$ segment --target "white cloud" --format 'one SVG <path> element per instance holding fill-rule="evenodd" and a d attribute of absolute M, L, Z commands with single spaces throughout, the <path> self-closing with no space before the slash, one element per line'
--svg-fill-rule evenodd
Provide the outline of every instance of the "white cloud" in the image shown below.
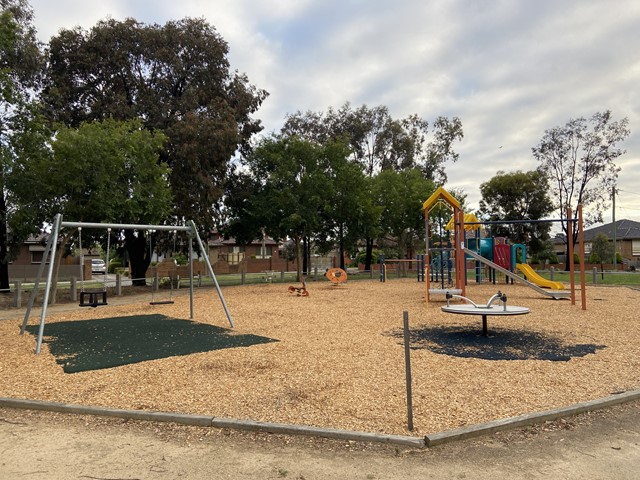
<path fill-rule="evenodd" d="M 458 116 L 462 120 L 466 138 L 459 144 L 460 162 L 447 168 L 451 186 L 465 188 L 472 206 L 479 200 L 479 184 L 490 179 L 498 170 L 531 169 L 537 166 L 530 152 L 546 129 L 566 123 L 570 119 L 611 108 L 616 118 L 629 117 L 632 134 L 624 144 L 628 153 L 621 159 L 620 190 L 634 193 L 640 182 L 640 103 L 636 89 L 640 82 L 640 66 L 636 51 L 640 41 L 640 3 L 632 0 L 513 1 L 445 0 L 424 2 L 417 0 L 351 0 L 316 2 L 309 0 L 225 0 L 172 2 L 168 0 L 110 0 L 92 4 L 75 0 L 33 0 L 37 27 L 45 41 L 60 28 L 80 25 L 87 29 L 106 16 L 120 19 L 129 16 L 146 23 L 160 23 L 189 16 L 206 18 L 229 43 L 231 66 L 247 74 L 252 83 L 271 92 L 257 116 L 262 119 L 267 132 L 279 129 L 286 113 L 302 110 L 322 110 L 349 101 L 354 105 L 387 105 L 394 116 L 402 117 L 415 112 L 431 122 L 437 115 Z M 640 221 L 640 195 L 628 194 L 624 201 L 626 211 Z"/>

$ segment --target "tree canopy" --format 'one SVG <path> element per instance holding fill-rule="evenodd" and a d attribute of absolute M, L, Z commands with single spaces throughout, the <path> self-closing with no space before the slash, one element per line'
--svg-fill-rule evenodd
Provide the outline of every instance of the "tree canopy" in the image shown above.
<path fill-rule="evenodd" d="M 615 186 L 620 169 L 614 161 L 626 152 L 618 146 L 630 133 L 628 126 L 628 119 L 614 120 L 610 110 L 596 113 L 588 120 L 583 117 L 569 120 L 564 126 L 559 126 L 546 130 L 540 142 L 532 149 L 533 155 L 540 163 L 540 167 L 550 179 L 549 192 L 560 215 L 565 220 L 562 225 L 566 239 L 567 231 L 566 215 L 568 206 L 575 211 L 578 204 L 582 204 L 585 211 L 585 220 L 588 224 L 602 221 L 602 213 L 610 201 L 612 190 Z M 573 239 L 568 239 L 575 244 L 577 240 L 577 229 L 574 229 Z"/>
<path fill-rule="evenodd" d="M 418 240 L 422 246 L 424 237 L 424 214 L 421 208 L 424 203 L 435 190 L 435 184 L 430 180 L 425 179 L 419 169 L 410 169 L 397 172 L 391 170 L 383 171 L 375 178 L 373 195 L 376 203 L 382 209 L 380 222 L 382 234 L 393 238 L 400 258 L 413 258 L 414 248 Z"/>
<path fill-rule="evenodd" d="M 162 132 L 152 132 L 143 128 L 140 121 L 135 120 L 124 122 L 109 119 L 101 122 L 82 123 L 77 129 L 61 126 L 57 132 L 49 155 L 45 152 L 38 156 L 20 155 L 16 161 L 9 185 L 12 195 L 12 203 L 18 212 L 14 220 L 24 225 L 41 225 L 44 219 L 52 219 L 56 213 L 61 213 L 65 218 L 76 221 L 148 224 L 160 223 L 171 209 L 171 193 L 168 183 L 169 169 L 165 163 L 160 161 L 160 153 L 166 140 Z M 150 259 L 144 256 L 146 242 L 142 241 L 142 256 L 136 238 L 126 238 L 126 246 L 129 251 L 133 278 L 143 278 Z M 62 239 L 61 253 L 74 232 L 66 232 Z"/>
<path fill-rule="evenodd" d="M 546 217 L 554 211 L 554 205 L 548 194 L 548 182 L 544 173 L 538 170 L 524 172 L 520 171 L 510 172 L 498 171 L 496 175 L 488 181 L 481 184 L 480 189 L 482 198 L 480 202 L 480 213 L 489 221 L 508 220 L 540 220 Z M 542 251 L 550 236 L 551 223 L 519 223 L 516 224 L 493 225 L 491 229 L 494 236 L 507 236 L 515 243 L 520 243 L 528 245 L 531 251 L 535 253 Z"/>
<path fill-rule="evenodd" d="M 337 110 L 330 107 L 326 112 L 298 112 L 288 115 L 282 133 L 299 135 L 310 140 L 322 143 L 330 139 L 336 140 L 343 139 L 350 144 L 353 159 L 362 165 L 367 176 L 372 176 L 380 170 L 397 170 L 419 168 L 425 177 L 440 183 L 446 182 L 446 174 L 443 165 L 448 161 L 455 162 L 459 157 L 453 148 L 454 142 L 463 139 L 462 123 L 459 118 L 438 117 L 433 124 L 433 133 L 429 135 L 428 122 L 415 114 L 399 119 L 393 119 L 386 106 L 369 107 L 365 105 L 354 109 L 348 102 Z"/>
<path fill-rule="evenodd" d="M 336 110 L 330 107 L 326 112 L 299 112 L 287 115 L 282 132 L 287 135 L 297 135 L 310 141 L 323 144 L 330 140 L 348 142 L 350 149 L 350 160 L 360 165 L 366 176 L 373 178 L 381 172 L 392 171 L 418 171 L 425 179 L 441 184 L 446 183 L 445 163 L 457 161 L 458 155 L 454 149 L 455 142 L 463 138 L 462 124 L 459 118 L 436 117 L 430 133 L 428 122 L 415 114 L 399 119 L 394 119 L 386 106 L 369 107 L 365 105 L 354 109 L 348 102 Z M 365 268 L 370 268 L 373 255 L 373 247 L 374 237 L 380 233 L 377 222 L 368 222 L 369 233 L 365 234 L 366 249 Z"/>
<path fill-rule="evenodd" d="M 21 125 L 29 122 L 33 115 L 33 106 L 32 95 L 40 80 L 41 59 L 40 50 L 33 25 L 33 11 L 26 0 L 0 0 L 1 11 L 0 16 L 0 292 L 8 291 L 9 286 L 8 267 L 11 249 L 21 238 L 17 231 L 13 231 L 10 239 L 8 223 L 13 212 L 7 200 L 7 180 L 14 170 L 13 163 L 16 157 L 14 144 L 22 134 Z"/>
<path fill-rule="evenodd" d="M 291 238 L 295 242 L 298 261 L 298 276 L 301 276 L 301 243 L 303 239 L 317 237 L 327 226 L 322 222 L 330 216 L 334 222 L 340 222 L 340 216 L 333 217 L 329 212 L 336 212 L 335 207 L 344 201 L 336 201 L 333 171 L 342 159 L 346 159 L 348 152 L 344 145 L 330 143 L 326 146 L 317 144 L 292 136 L 280 136 L 266 137 L 245 159 L 246 171 L 236 174 L 237 187 L 233 195 L 229 195 L 228 202 L 231 217 L 227 232 L 241 242 L 248 242 L 258 237 L 262 231 L 277 240 Z"/>
<path fill-rule="evenodd" d="M 89 32 L 79 28 L 61 31 L 51 40 L 48 51 L 48 68 L 42 98 L 49 119 L 77 128 L 81 122 L 111 118 L 122 120 L 137 118 L 142 120 L 146 129 L 163 132 L 168 139 L 162 158 L 171 168 L 170 180 L 174 198 L 173 217 L 191 219 L 204 228 L 212 228 L 227 176 L 229 163 L 237 151 L 248 151 L 251 137 L 262 129 L 260 121 L 251 117 L 267 96 L 266 92 L 251 85 L 245 75 L 232 71 L 227 58 L 228 45 L 212 26 L 202 19 L 185 18 L 179 21 L 170 21 L 163 25 L 145 25 L 133 19 L 100 21 Z"/>

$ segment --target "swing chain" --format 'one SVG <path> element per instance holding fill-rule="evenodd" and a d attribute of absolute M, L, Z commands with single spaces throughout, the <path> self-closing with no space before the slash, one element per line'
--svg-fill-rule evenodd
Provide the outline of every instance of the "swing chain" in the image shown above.
<path fill-rule="evenodd" d="M 109 270 L 110 248 L 110 241 L 111 227 L 107 228 L 107 241 L 106 260 L 105 271 L 103 281 L 103 290 L 106 291 L 107 281 L 107 275 Z"/>
<path fill-rule="evenodd" d="M 84 293 L 84 254 L 82 244 L 82 227 L 78 227 L 79 240 L 80 258 L 80 270 L 81 276 L 80 274 L 81 293 Z"/>

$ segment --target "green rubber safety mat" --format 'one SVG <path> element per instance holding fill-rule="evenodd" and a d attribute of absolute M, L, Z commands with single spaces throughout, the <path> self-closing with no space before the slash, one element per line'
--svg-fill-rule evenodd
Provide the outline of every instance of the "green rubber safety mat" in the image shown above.
<path fill-rule="evenodd" d="M 46 325 L 43 342 L 47 344 L 57 363 L 61 365 L 66 373 L 73 373 L 114 367 L 151 360 L 229 348 L 245 347 L 278 341 L 270 338 L 249 334 L 235 335 L 232 330 L 188 320 L 170 318 L 159 314 L 131 316 L 51 323 Z M 28 332 L 37 337 L 38 325 L 27 326 Z"/>

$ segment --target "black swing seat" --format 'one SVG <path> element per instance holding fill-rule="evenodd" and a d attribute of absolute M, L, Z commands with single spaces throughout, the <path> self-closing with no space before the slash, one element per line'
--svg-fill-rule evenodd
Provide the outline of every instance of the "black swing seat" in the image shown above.
<path fill-rule="evenodd" d="M 107 305 L 107 292 L 104 290 L 87 290 L 80 293 L 80 300 L 79 307 L 92 307 L 103 306 Z"/>
<path fill-rule="evenodd" d="M 150 305 L 159 305 L 172 304 L 176 303 L 172 300 L 165 300 L 161 301 L 152 301 L 151 300 Z"/>

